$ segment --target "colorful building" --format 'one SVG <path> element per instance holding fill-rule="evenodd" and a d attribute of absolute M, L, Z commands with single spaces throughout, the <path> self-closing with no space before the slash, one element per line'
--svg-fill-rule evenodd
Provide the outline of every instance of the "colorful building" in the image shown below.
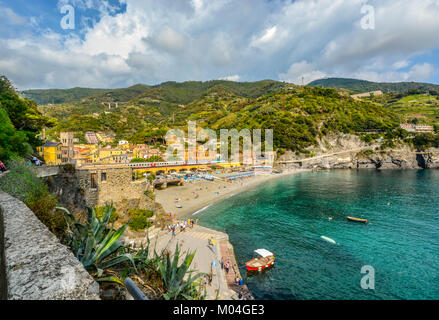
<path fill-rule="evenodd" d="M 62 162 L 62 145 L 61 143 L 48 141 L 43 146 L 39 147 L 37 147 L 37 151 L 40 157 L 44 160 L 45 164 L 49 166 L 54 165 L 60 165 Z"/>

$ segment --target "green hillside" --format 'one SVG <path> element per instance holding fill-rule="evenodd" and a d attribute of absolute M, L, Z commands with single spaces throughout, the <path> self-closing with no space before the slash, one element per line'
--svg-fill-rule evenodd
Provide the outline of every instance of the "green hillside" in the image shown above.
<path fill-rule="evenodd" d="M 171 83 L 163 84 L 159 87 L 150 89 L 140 97 L 119 106 L 119 108 L 93 114 L 78 111 L 78 105 L 71 113 L 60 120 L 57 126 L 47 133 L 56 137 L 60 131 L 71 130 L 76 132 L 95 131 L 113 131 L 118 139 L 124 138 L 136 143 L 148 142 L 155 133 L 158 139 L 163 136 L 169 128 L 186 128 L 188 120 L 196 120 L 199 125 L 217 130 L 224 128 L 250 129 L 257 128 L 274 129 L 274 147 L 304 152 L 305 148 L 316 143 L 318 137 L 333 132 L 355 133 L 370 130 L 389 130 L 399 125 L 399 118 L 395 113 L 374 103 L 354 100 L 348 96 L 340 95 L 336 90 L 311 87 L 299 87 L 276 82 L 262 82 L 255 88 L 247 84 L 241 85 L 234 83 L 203 83 L 195 82 L 181 84 Z M 194 100 L 186 105 L 181 103 Z"/>
<path fill-rule="evenodd" d="M 90 103 L 95 102 L 126 102 L 137 98 L 141 101 L 158 100 L 165 101 L 170 103 L 185 104 L 189 103 L 199 98 L 207 90 L 218 85 L 222 85 L 244 96 L 253 97 L 278 90 L 285 87 L 286 83 L 270 80 L 266 80 L 255 82 L 236 82 L 221 80 L 214 80 L 203 82 L 197 81 L 179 82 L 167 82 L 153 86 L 138 84 L 127 88 L 109 89 L 77 88 L 65 89 L 43 89 L 25 90 L 21 92 L 22 95 L 37 102 L 39 105 L 52 104 L 64 104 L 73 102 L 78 103 L 86 100 Z"/>
<path fill-rule="evenodd" d="M 439 85 L 431 84 L 427 83 L 411 82 L 385 83 L 372 82 L 364 80 L 353 79 L 345 78 L 329 78 L 325 79 L 321 79 L 313 81 L 308 85 L 313 86 L 331 88 L 343 88 L 351 91 L 357 93 L 361 93 L 365 92 L 381 90 L 385 93 L 392 92 L 408 92 L 416 90 L 420 91 L 423 93 L 427 91 L 435 93 L 439 93 Z"/>
<path fill-rule="evenodd" d="M 100 103 L 102 102 L 106 103 L 107 102 L 127 102 L 137 97 L 152 87 L 142 84 L 137 84 L 126 88 L 112 89 L 108 89 L 101 93 L 96 94 L 89 96 L 84 100 L 91 103 L 96 102 Z"/>
<path fill-rule="evenodd" d="M 39 104 L 58 104 L 71 102 L 80 100 L 89 96 L 105 92 L 109 89 L 102 89 L 82 88 L 76 87 L 69 89 L 41 89 L 27 90 L 20 92 L 23 96 L 32 100 L 33 100 Z"/>
<path fill-rule="evenodd" d="M 381 96 L 366 98 L 362 100 L 368 100 L 372 102 L 378 103 L 386 108 L 390 109 L 399 114 L 404 122 L 429 124 L 430 125 L 439 124 L 439 96 L 425 93 L 419 94 L 388 93 Z"/>

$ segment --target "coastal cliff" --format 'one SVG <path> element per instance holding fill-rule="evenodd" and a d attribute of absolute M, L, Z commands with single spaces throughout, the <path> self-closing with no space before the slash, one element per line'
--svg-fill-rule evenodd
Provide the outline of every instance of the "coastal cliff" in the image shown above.
<path fill-rule="evenodd" d="M 369 144 L 361 140 L 358 136 L 346 134 L 346 135 L 331 136 L 320 139 L 318 145 L 308 150 L 313 156 L 304 156 L 288 151 L 277 159 L 277 163 L 280 169 L 291 169 L 295 168 L 310 169 L 435 169 L 439 168 L 439 149 L 433 148 L 420 152 L 404 144 L 400 144 L 392 149 L 388 148 L 383 150 L 380 143 L 375 143 Z"/>

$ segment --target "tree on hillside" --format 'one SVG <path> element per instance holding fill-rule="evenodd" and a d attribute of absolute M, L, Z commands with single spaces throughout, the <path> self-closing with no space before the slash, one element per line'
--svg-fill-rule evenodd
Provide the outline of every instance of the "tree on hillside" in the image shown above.
<path fill-rule="evenodd" d="M 0 129 L 3 136 L 0 142 L 3 146 L 3 153 L 2 157 L 7 158 L 13 153 L 23 156 L 29 148 L 21 146 L 27 142 L 33 147 L 40 145 L 41 141 L 36 137 L 44 127 L 51 127 L 53 122 L 41 114 L 38 110 L 37 105 L 34 101 L 27 99 L 22 99 L 18 94 L 9 80 L 4 76 L 0 76 L 0 112 L 1 110 L 0 121 L 1 125 Z M 14 142 L 19 145 L 15 146 L 10 145 Z M 5 135 L 9 135 L 6 140 Z"/>
<path fill-rule="evenodd" d="M 23 155 L 32 150 L 27 142 L 28 140 L 26 136 L 23 132 L 15 130 L 5 110 L 0 108 L 0 160 L 7 160 L 15 156 L 19 155 Z"/>

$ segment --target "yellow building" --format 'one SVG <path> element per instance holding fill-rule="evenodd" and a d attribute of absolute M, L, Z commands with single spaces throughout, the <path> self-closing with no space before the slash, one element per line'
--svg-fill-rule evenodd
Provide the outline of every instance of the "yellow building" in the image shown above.
<path fill-rule="evenodd" d="M 126 151 L 117 149 L 95 149 L 90 152 L 90 159 L 92 163 L 113 163 L 113 158 L 115 163 L 120 162 L 117 160 L 121 157 L 115 157 L 118 156 L 126 155 Z"/>
<path fill-rule="evenodd" d="M 37 148 L 37 150 L 39 155 L 44 161 L 46 165 L 60 165 L 62 162 L 62 144 L 57 142 L 49 142 L 51 141 L 47 142 L 42 146 Z"/>

